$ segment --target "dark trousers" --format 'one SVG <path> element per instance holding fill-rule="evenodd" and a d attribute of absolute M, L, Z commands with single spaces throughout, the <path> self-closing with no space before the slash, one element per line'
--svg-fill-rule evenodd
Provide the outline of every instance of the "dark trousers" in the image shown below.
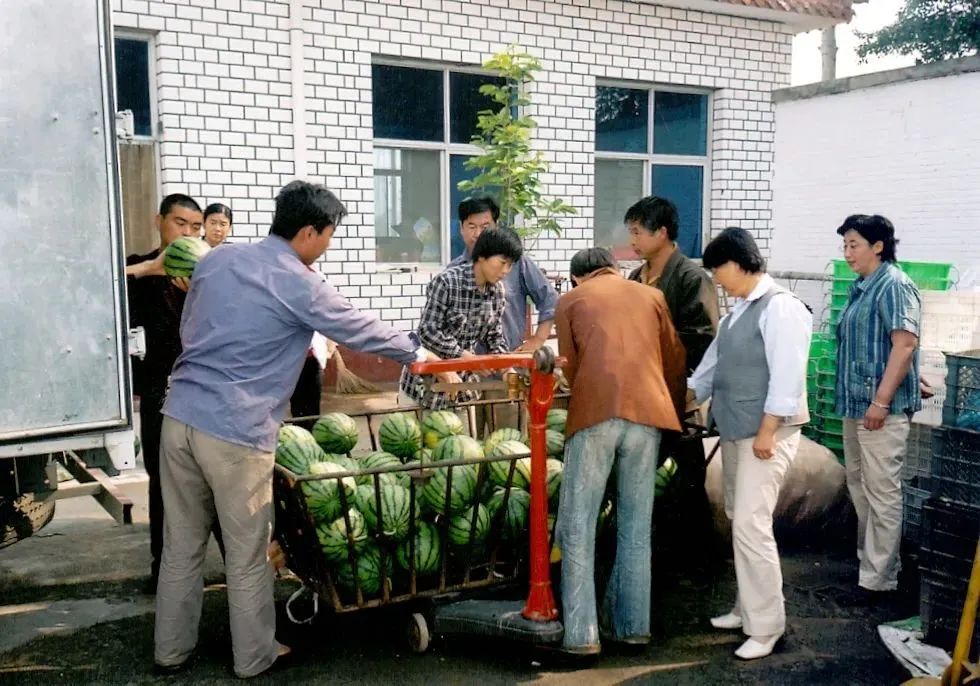
<path fill-rule="evenodd" d="M 163 416 L 161 412 L 164 401 L 164 396 L 149 395 L 140 397 L 141 444 L 144 466 L 148 476 L 148 490 L 151 558 L 151 574 L 154 578 L 158 577 L 163 547 L 164 510 L 160 479 L 160 445 Z M 219 524 L 216 519 L 212 532 L 224 558 L 224 547 Z"/>
<path fill-rule="evenodd" d="M 296 423 L 310 430 L 315 422 L 315 418 L 320 415 L 322 386 L 322 373 L 317 359 L 312 356 L 307 356 L 294 392 L 290 399 L 290 409 L 292 417 L 314 417 L 314 419 Z"/>

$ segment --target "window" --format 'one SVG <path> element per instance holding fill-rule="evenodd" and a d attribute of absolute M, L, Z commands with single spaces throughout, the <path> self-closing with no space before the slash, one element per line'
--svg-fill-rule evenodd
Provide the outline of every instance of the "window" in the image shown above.
<path fill-rule="evenodd" d="M 670 199 L 678 207 L 679 221 L 678 245 L 687 256 L 700 257 L 707 218 L 705 196 L 708 185 L 709 96 L 705 93 L 598 85 L 596 93 L 595 217 L 595 245 L 611 248 L 619 259 L 635 259 L 623 221 L 624 211 L 641 197 L 650 193 Z"/>
<path fill-rule="evenodd" d="M 427 66 L 375 63 L 372 67 L 376 260 L 381 263 L 404 263 L 443 264 L 463 253 L 465 248 L 459 235 L 456 207 L 464 196 L 457 188 L 458 181 L 474 178 L 476 171 L 464 169 L 465 160 L 481 151 L 469 143 L 476 132 L 477 112 L 494 107 L 493 101 L 479 93 L 480 86 L 494 81 L 493 77 L 478 73 Z"/>
<path fill-rule="evenodd" d="M 140 137 L 153 137 L 153 117 L 150 63 L 150 43 L 148 38 L 123 36 L 116 36 L 114 43 L 114 50 L 116 89 L 116 111 L 131 110 L 133 113 L 134 135 Z"/>

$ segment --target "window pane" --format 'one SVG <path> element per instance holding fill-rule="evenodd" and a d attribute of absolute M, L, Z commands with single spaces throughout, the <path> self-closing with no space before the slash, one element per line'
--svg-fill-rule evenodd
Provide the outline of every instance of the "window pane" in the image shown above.
<path fill-rule="evenodd" d="M 629 236 L 623 221 L 626 210 L 643 196 L 643 161 L 610 160 L 596 159 L 595 164 L 595 246 L 610 248 L 618 259 L 637 259 L 631 247 Z"/>
<path fill-rule="evenodd" d="M 707 115 L 708 95 L 656 91 L 654 98 L 654 153 L 662 154 L 706 155 L 707 139 Z"/>
<path fill-rule="evenodd" d="M 387 263 L 410 262 L 439 263 L 441 255 L 440 224 L 440 155 L 438 151 L 374 148 L 374 167 L 376 260 Z"/>
<path fill-rule="evenodd" d="M 141 136 L 152 136 L 148 56 L 149 46 L 146 41 L 121 38 L 115 38 L 114 46 L 117 110 L 132 110 L 134 119 L 134 134 Z"/>
<path fill-rule="evenodd" d="M 652 191 L 655 195 L 669 199 L 677 206 L 679 222 L 679 227 L 677 243 L 682 252 L 689 257 L 698 258 L 702 255 L 703 199 L 703 166 L 653 165 L 652 176 Z"/>
<path fill-rule="evenodd" d="M 443 141 L 443 71 L 400 67 L 374 64 L 372 68 L 373 112 L 374 138 L 381 138 L 430 141 Z"/>
<path fill-rule="evenodd" d="M 649 93 L 645 90 L 640 90 L 598 86 L 596 98 L 596 149 L 605 151 L 643 153 L 647 152 L 647 134 Z"/>
<path fill-rule="evenodd" d="M 483 75 L 451 72 L 449 77 L 450 83 L 450 120 L 451 142 L 458 143 L 469 143 L 476 132 L 477 114 L 482 110 L 500 108 L 497 104 L 488 97 L 480 94 L 479 89 L 483 84 L 492 83 L 503 84 L 504 80 Z"/>

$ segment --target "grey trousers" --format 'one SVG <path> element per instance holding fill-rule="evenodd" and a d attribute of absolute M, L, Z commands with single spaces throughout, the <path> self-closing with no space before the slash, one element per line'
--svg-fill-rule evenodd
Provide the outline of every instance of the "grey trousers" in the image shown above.
<path fill-rule="evenodd" d="M 212 523 L 217 516 L 223 530 L 226 549 L 225 565 L 235 673 L 241 677 L 253 676 L 267 669 L 275 661 L 279 646 L 275 638 L 275 616 L 272 569 L 267 559 L 272 523 L 272 483 L 274 455 L 220 440 L 166 416 L 161 431 L 161 482 L 165 512 L 163 553 L 156 599 L 155 663 L 169 667 L 186 661 L 196 646 L 203 599 L 203 565 Z"/>

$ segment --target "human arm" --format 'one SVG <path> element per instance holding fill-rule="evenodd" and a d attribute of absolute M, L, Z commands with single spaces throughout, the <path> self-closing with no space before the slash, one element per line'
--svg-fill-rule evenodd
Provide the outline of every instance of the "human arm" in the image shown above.
<path fill-rule="evenodd" d="M 672 322 L 665 302 L 661 300 L 662 304 L 659 325 L 660 334 L 659 339 L 663 373 L 678 419 L 682 422 L 685 415 L 686 403 L 686 391 L 685 382 L 687 375 L 685 350 L 678 337 Z"/>
<path fill-rule="evenodd" d="M 686 350 L 688 371 L 695 369 L 699 364 L 714 340 L 719 321 L 719 312 L 715 287 L 709 276 L 698 266 L 680 277 L 679 293 L 675 302 L 679 303 L 674 323 L 681 342 Z"/>
<path fill-rule="evenodd" d="M 125 275 L 138 279 L 148 276 L 167 276 L 163 266 L 165 251 L 161 250 L 159 254 L 155 258 L 138 262 L 128 263 L 125 269 Z"/>
<path fill-rule="evenodd" d="M 578 364 L 577 352 L 570 321 L 569 302 L 563 298 L 559 300 L 556 310 L 555 322 L 557 330 L 559 351 L 559 355 L 565 358 L 565 362 L 561 369 L 568 383 L 569 387 L 573 386 Z"/>
<path fill-rule="evenodd" d="M 533 351 L 545 344 L 552 332 L 558 299 L 558 294 L 541 269 L 527 257 L 523 257 L 521 266 L 522 270 L 522 277 L 521 282 L 525 292 L 530 298 L 538 312 L 538 324 L 534 334 L 519 347 L 518 351 Z"/>
<path fill-rule="evenodd" d="M 921 302 L 918 292 L 910 284 L 894 283 L 884 290 L 878 303 L 878 313 L 890 334 L 892 346 L 882 377 L 878 383 L 875 395 L 864 416 L 864 427 L 869 430 L 877 430 L 883 427 L 886 418 L 891 412 L 891 403 L 899 387 L 909 372 L 918 343 Z"/>
<path fill-rule="evenodd" d="M 705 352 L 698 366 L 687 381 L 688 388 L 694 392 L 694 402 L 698 405 L 703 404 L 712 394 L 714 372 L 717 364 L 717 343 L 713 340 Z"/>
<path fill-rule="evenodd" d="M 803 303 L 791 294 L 782 293 L 771 297 L 759 320 L 759 325 L 763 340 L 769 373 L 769 380 L 764 408 L 764 413 L 777 417 L 790 417 L 800 412 L 800 402 L 806 390 L 806 370 L 812 332 L 812 315 Z"/>
<path fill-rule="evenodd" d="M 495 353 L 500 354 L 510 352 L 505 339 L 503 331 L 503 322 L 502 315 L 505 305 L 505 301 L 503 287 L 499 284 L 495 287 L 493 299 L 493 314 L 488 324 L 488 330 L 486 338 L 484 342 L 487 350 L 491 353 Z"/>

